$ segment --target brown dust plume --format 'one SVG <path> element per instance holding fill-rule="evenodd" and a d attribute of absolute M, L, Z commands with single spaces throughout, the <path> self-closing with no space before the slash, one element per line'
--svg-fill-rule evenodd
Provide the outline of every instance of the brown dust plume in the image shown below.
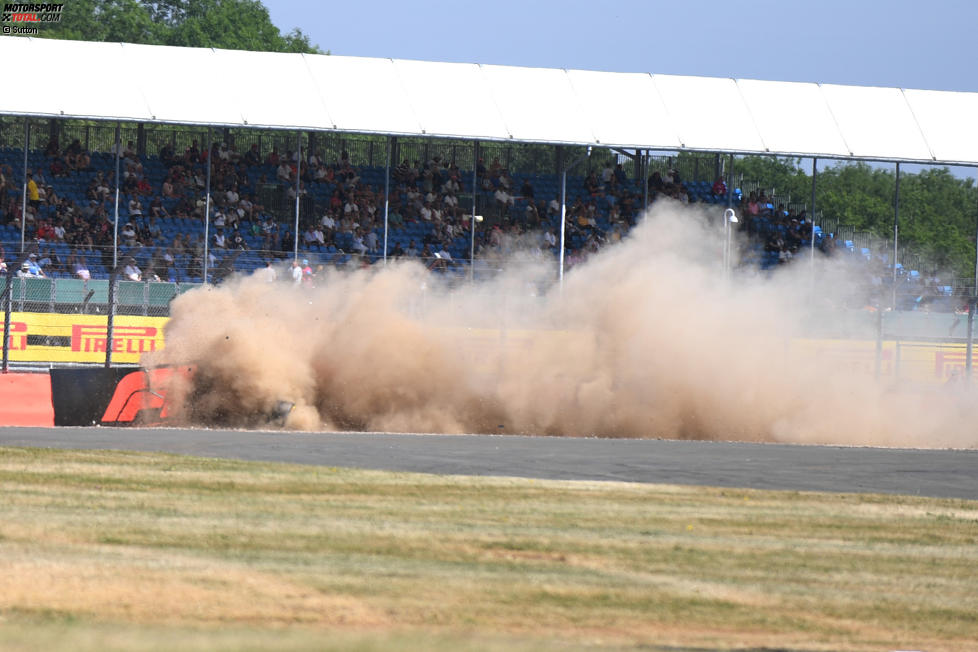
<path fill-rule="evenodd" d="M 936 389 L 896 387 L 817 356 L 789 356 L 790 343 L 812 325 L 810 267 L 797 263 L 771 277 L 740 274 L 725 281 L 719 263 L 722 240 L 701 211 L 672 204 L 659 204 L 629 236 L 567 273 L 562 291 L 553 281 L 556 271 L 550 258 L 524 250 L 504 260 L 505 270 L 492 280 L 451 289 L 417 262 L 401 261 L 354 271 L 330 270 L 315 288 L 265 280 L 259 274 L 188 292 L 173 301 L 164 350 L 144 360 L 144 364 L 197 363 L 197 372 L 190 386 L 170 389 L 178 401 L 177 417 L 191 424 L 244 427 L 264 426 L 279 400 L 296 403 L 285 426 L 296 429 L 460 433 L 510 433 L 583 436 L 779 441 L 926 447 L 975 447 L 978 405 L 972 396 Z M 845 291 L 845 270 L 822 269 L 819 282 L 835 295 Z"/>

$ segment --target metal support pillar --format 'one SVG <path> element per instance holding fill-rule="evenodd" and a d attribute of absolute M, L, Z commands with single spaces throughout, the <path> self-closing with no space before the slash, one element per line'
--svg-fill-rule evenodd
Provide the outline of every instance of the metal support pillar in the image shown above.
<path fill-rule="evenodd" d="M 559 275 L 559 284 L 561 291 L 563 288 L 563 284 L 565 265 L 566 209 L 566 186 L 567 172 L 582 162 L 589 160 L 592 148 L 588 146 L 586 155 L 568 165 L 564 165 L 561 174 L 561 223 L 560 246 Z M 561 160 L 563 163 L 563 156 Z"/>
<path fill-rule="evenodd" d="M 810 212 L 808 214 L 809 220 L 811 227 L 810 247 L 811 289 L 813 294 L 815 287 L 815 226 L 814 222 L 816 206 L 817 168 L 817 158 L 813 157 L 812 164 L 812 184 Z"/>
<path fill-rule="evenodd" d="M 474 281 L 474 265 L 475 243 L 475 229 L 477 209 L 478 177 L 479 142 L 475 140 L 473 150 L 473 166 L 472 189 L 472 212 L 470 218 L 470 269 L 469 274 L 470 282 Z"/>
<path fill-rule="evenodd" d="M 118 269 L 116 266 L 110 274 L 108 293 L 108 311 L 105 350 L 105 368 L 110 368 L 112 358 L 114 327 L 114 318 L 116 310 L 116 287 L 118 276 Z"/>
<path fill-rule="evenodd" d="M 208 281 L 209 255 L 209 224 L 211 200 L 211 178 L 212 168 L 213 146 L 211 139 L 211 129 L 208 127 L 206 136 L 207 158 L 206 183 L 205 190 L 205 222 L 204 243 L 202 267 L 202 280 L 205 285 Z"/>
<path fill-rule="evenodd" d="M 302 135 L 300 131 L 297 135 L 297 155 L 296 180 L 296 187 L 295 192 L 296 196 L 295 207 L 294 253 L 294 260 L 298 262 L 299 232 L 300 204 L 302 149 Z"/>
<path fill-rule="evenodd" d="M 21 230 L 21 240 L 20 253 L 23 254 L 26 246 L 26 221 L 27 189 L 28 155 L 30 132 L 30 123 L 29 119 L 25 117 L 24 130 L 23 184 L 22 195 Z M 15 272 L 17 270 L 8 270 L 8 274 Z"/>
<path fill-rule="evenodd" d="M 730 154 L 728 159 L 727 186 L 727 207 L 728 209 L 732 208 L 733 198 L 733 170 L 734 166 L 733 163 L 734 159 L 733 154 Z"/>
<path fill-rule="evenodd" d="M 115 133 L 115 153 L 116 157 L 115 166 L 115 186 L 113 238 L 113 270 L 118 267 L 118 234 L 119 210 L 121 179 L 120 169 L 121 155 L 121 127 L 117 121 Z M 106 367 L 110 363 L 107 360 Z"/>
<path fill-rule="evenodd" d="M 388 252 L 389 216 L 390 173 L 392 146 L 392 138 L 388 136 L 386 144 L 385 190 L 384 195 L 384 228 L 383 251 L 383 258 L 384 264 L 386 267 Z"/>
<path fill-rule="evenodd" d="M 649 202 L 648 186 L 649 168 L 649 157 L 648 150 L 644 150 L 642 156 L 642 167 L 641 179 L 643 190 L 643 209 L 642 211 L 643 219 L 645 219 L 645 214 L 648 210 Z"/>
<path fill-rule="evenodd" d="M 975 233 L 976 237 L 975 254 L 975 285 L 969 298 L 968 325 L 967 329 L 965 383 L 971 383 L 972 378 L 973 360 L 973 329 L 975 317 L 975 311 L 978 310 L 978 205 L 976 205 L 976 216 Z"/>
<path fill-rule="evenodd" d="M 561 177 L 560 214 L 560 234 L 559 257 L 559 286 L 561 291 L 563 290 L 565 259 L 565 245 L 566 223 L 566 187 L 567 167 L 562 164 Z"/>
<path fill-rule="evenodd" d="M 898 245 L 899 214 L 900 184 L 900 163 L 896 162 L 896 176 L 894 206 L 893 243 L 892 278 L 892 301 L 891 306 L 894 311 L 897 306 L 897 279 Z"/>
<path fill-rule="evenodd" d="M 0 370 L 4 374 L 8 372 L 11 318 L 13 298 L 12 295 L 12 288 L 16 270 L 19 270 L 23 262 L 27 260 L 27 254 L 22 252 L 18 259 L 15 267 L 8 267 L 7 273 L 5 279 L 5 286 L 3 291 L 0 295 L 0 303 L 2 303 L 4 312 L 4 322 L 2 348 L 2 367 Z"/>

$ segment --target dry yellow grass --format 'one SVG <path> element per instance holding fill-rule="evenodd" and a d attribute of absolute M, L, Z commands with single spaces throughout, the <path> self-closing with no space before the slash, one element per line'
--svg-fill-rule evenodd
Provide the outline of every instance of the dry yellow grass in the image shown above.
<path fill-rule="evenodd" d="M 135 453 L 0 449 L 0 648 L 7 649 L 532 649 L 698 647 L 725 649 L 768 647 L 814 650 L 974 650 L 978 634 L 978 501 L 749 491 L 631 484 L 447 477 L 213 460 Z"/>

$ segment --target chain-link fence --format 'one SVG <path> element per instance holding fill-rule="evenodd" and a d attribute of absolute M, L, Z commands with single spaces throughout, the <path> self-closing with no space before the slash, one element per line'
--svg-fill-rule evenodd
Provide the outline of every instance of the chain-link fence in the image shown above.
<path fill-rule="evenodd" d="M 108 280 L 55 279 L 43 278 L 13 278 L 11 289 L 11 307 L 14 312 L 35 312 L 61 314 L 75 314 L 106 315 L 110 313 Z M 151 316 L 168 316 L 170 303 L 176 296 L 201 285 L 193 283 L 178 283 L 117 281 L 115 292 L 115 314 Z"/>

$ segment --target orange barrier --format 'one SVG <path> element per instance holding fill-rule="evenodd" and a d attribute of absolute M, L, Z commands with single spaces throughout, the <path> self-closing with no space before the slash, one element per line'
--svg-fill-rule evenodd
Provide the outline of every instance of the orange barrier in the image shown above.
<path fill-rule="evenodd" d="M 50 377 L 47 373 L 40 374 L 24 373 L 0 374 L 0 426 L 54 426 L 54 417 Z"/>

